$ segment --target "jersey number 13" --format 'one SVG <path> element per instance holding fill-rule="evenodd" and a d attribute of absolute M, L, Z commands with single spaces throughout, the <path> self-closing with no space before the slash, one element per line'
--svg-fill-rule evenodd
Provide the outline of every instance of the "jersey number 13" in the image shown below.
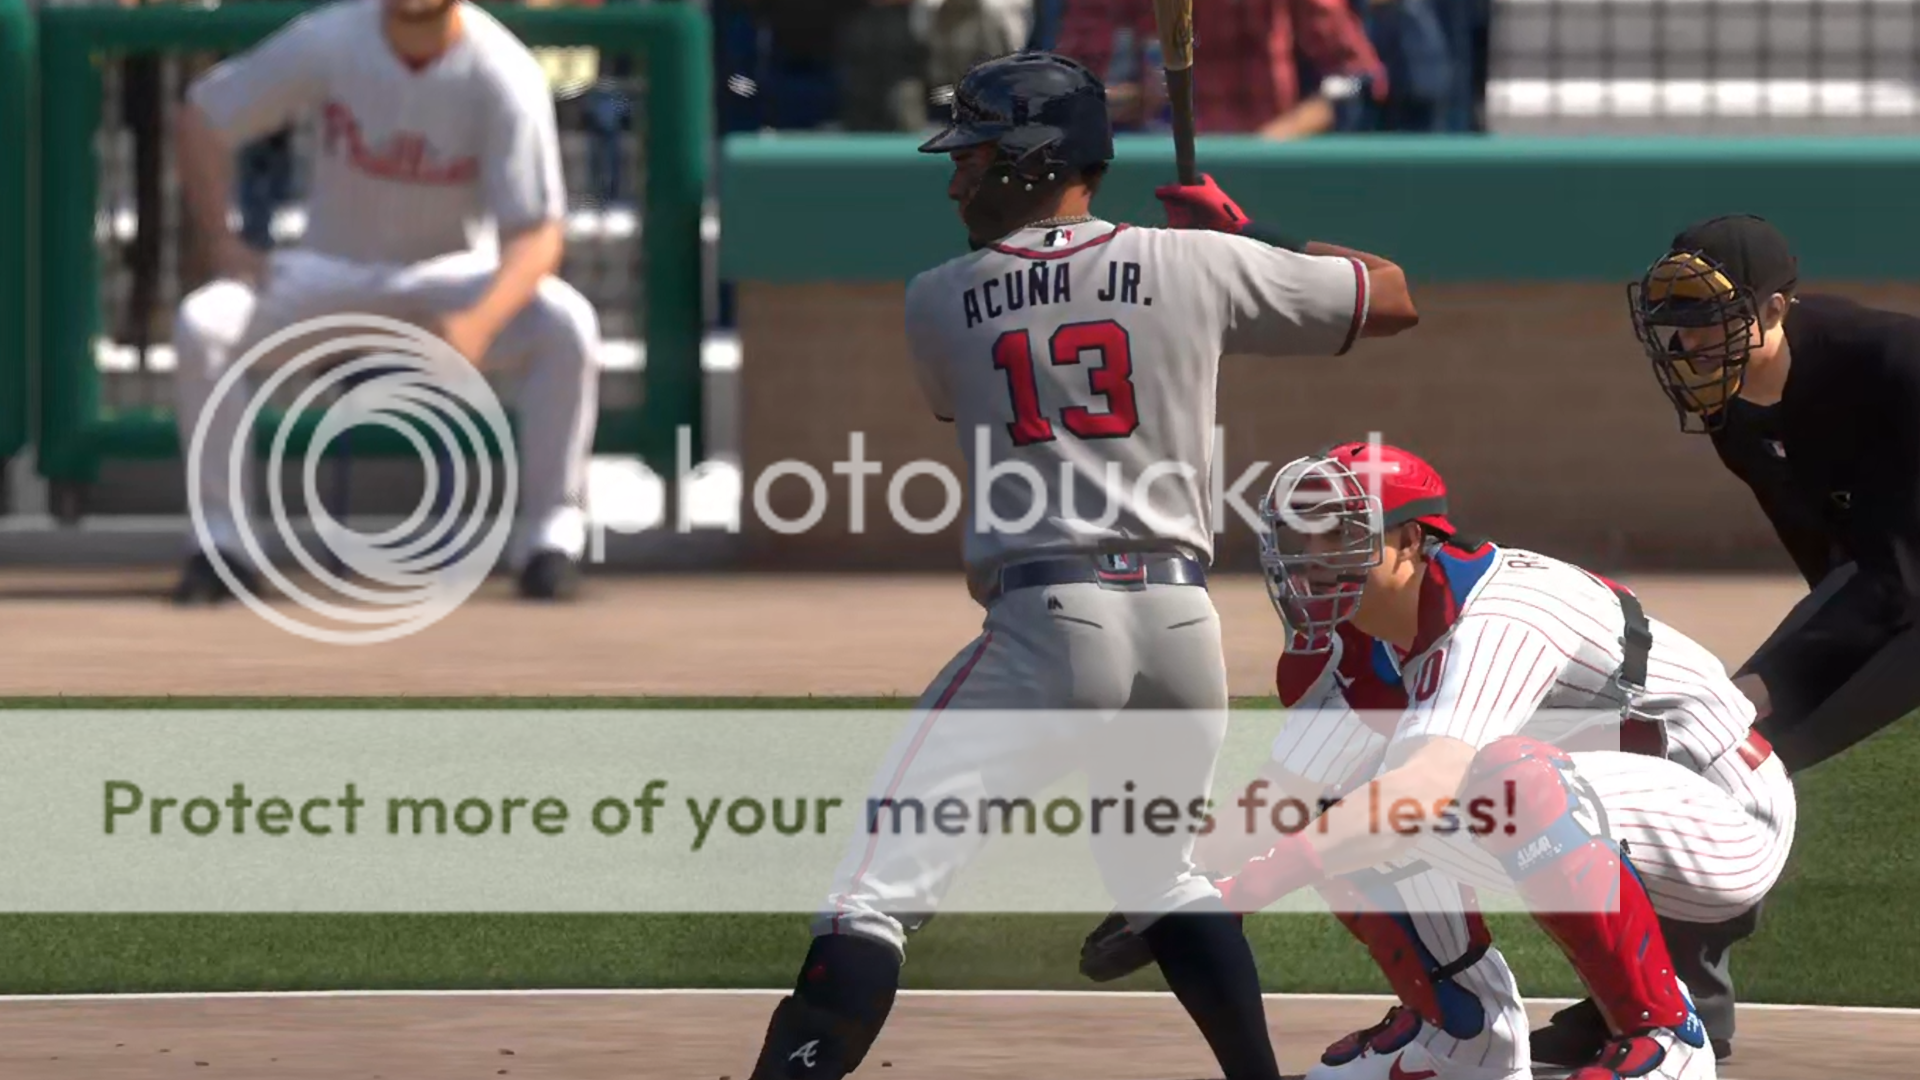
<path fill-rule="evenodd" d="M 1131 377 L 1130 337 L 1125 329 L 1112 319 L 1063 325 L 1048 338 L 1047 353 L 1054 366 L 1079 365 L 1085 353 L 1098 353 L 1097 362 L 1088 368 L 1089 388 L 1106 402 L 1107 411 L 1099 413 L 1078 405 L 1061 408 L 1058 420 L 1072 434 L 1082 439 L 1126 438 L 1140 426 Z M 993 345 L 993 364 L 1006 375 L 1015 419 L 1007 424 L 1013 444 L 1019 447 L 1056 439 L 1053 423 L 1040 410 L 1032 337 L 1026 329 L 1003 332 Z"/>

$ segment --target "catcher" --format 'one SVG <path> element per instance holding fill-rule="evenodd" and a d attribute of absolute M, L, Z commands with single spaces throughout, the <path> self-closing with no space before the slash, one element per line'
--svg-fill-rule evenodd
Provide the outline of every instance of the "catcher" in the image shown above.
<path fill-rule="evenodd" d="M 1582 977 L 1607 1025 L 1608 1038 L 1574 1075 L 1580 1080 L 1713 1078 L 1716 1064 L 1705 1031 L 1669 958 L 1658 919 L 1721 922 L 1754 905 L 1778 877 L 1794 835 L 1795 801 L 1783 767 L 1752 726 L 1754 711 L 1706 649 L 1645 614 L 1631 592 L 1564 562 L 1463 535 L 1448 519 L 1444 481 L 1426 462 L 1398 448 L 1350 442 L 1283 468 L 1264 502 L 1263 564 L 1271 598 L 1294 636 L 1276 671 L 1279 694 L 1291 711 L 1265 774 L 1216 819 L 1205 860 L 1233 871 L 1218 883 L 1231 911 L 1253 912 L 1313 886 L 1379 963 L 1400 1000 L 1383 1020 L 1330 1046 L 1309 1080 L 1378 1080 L 1425 1075 L 1443 1080 L 1515 1080 L 1532 1075 L 1527 1024 L 1516 984 L 1478 912 L 1476 886 L 1517 892 Z M 1085 943 L 1082 971 L 1102 982 L 1139 968 L 1138 943 L 1110 918 Z M 1365 807 L 1397 805 L 1469 807 L 1465 828 L 1383 829 Z M 1543 717 L 1601 715 L 1620 749 L 1568 751 L 1563 732 L 1545 738 Z M 1325 808 L 1310 828 L 1265 813 L 1289 798 Z"/>

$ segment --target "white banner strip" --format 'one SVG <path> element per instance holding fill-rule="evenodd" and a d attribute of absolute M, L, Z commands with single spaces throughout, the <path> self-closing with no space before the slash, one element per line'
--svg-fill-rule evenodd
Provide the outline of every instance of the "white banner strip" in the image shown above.
<path fill-rule="evenodd" d="M 1182 906 L 1212 889 L 1188 862 L 1196 844 L 1276 842 L 1307 828 L 1395 834 L 1384 874 L 1440 865 L 1450 874 L 1500 873 L 1476 838 L 1506 836 L 1529 791 L 1493 786 L 1482 803 L 1436 804 L 1375 784 L 1364 753 L 1342 763 L 1351 775 L 1289 786 L 1262 781 L 1282 727 L 1297 744 L 1322 724 L 1328 737 L 1391 727 L 1397 717 L 1260 712 L 1140 713 L 829 711 L 25 711 L 0 713 L 0 839 L 8 872 L 0 877 L 0 912 L 918 912 L 1100 912 Z M 1274 910 L 1325 910 L 1310 887 Z M 1475 880 L 1484 907 L 1499 907 L 1500 881 Z M 1321 814 L 1335 790 L 1348 798 Z"/>

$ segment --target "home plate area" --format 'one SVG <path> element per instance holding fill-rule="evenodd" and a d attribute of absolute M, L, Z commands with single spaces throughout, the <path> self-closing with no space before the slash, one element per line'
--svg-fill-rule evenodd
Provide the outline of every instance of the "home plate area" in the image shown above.
<path fill-rule="evenodd" d="M 746 1080 L 777 991 L 484 991 L 444 992 L 25 997 L 0 1000 L 0 1075 L 10 1080 L 98 1080 L 241 1077 L 251 1080 L 446 1080 L 495 1077 L 561 1080 Z M 906 992 L 858 1076 L 887 1080 L 1190 1080 L 1218 1075 L 1199 1036 L 1169 994 L 1074 992 Z M 1728 1063 L 1723 1080 L 1909 1080 L 1920 1058 L 1920 1012 L 1789 1006 L 1742 1006 L 1735 1060 Z M 1338 1036 L 1376 1020 L 1389 1002 L 1376 996 L 1269 996 L 1269 1019 L 1284 1069 L 1297 1076 Z M 1531 1007 L 1538 1022 L 1565 1002 L 1543 1001 Z"/>

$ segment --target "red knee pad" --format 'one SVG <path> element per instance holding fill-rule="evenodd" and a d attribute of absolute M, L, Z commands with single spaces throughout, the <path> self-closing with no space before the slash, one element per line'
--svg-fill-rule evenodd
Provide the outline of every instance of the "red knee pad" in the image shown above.
<path fill-rule="evenodd" d="M 1476 839 L 1502 861 L 1537 922 L 1555 940 L 1589 988 L 1616 1035 L 1652 1027 L 1680 1027 L 1692 1012 L 1679 988 L 1652 903 L 1634 870 L 1610 838 L 1595 835 L 1580 817 L 1571 757 L 1554 746 L 1522 737 L 1507 737 L 1490 744 L 1477 756 L 1467 784 L 1468 799 L 1492 798 L 1506 820 Z"/>
<path fill-rule="evenodd" d="M 1470 808 L 1484 808 L 1493 827 L 1489 833 L 1483 828 L 1473 831 L 1485 848 L 1503 856 L 1536 839 L 1579 805 L 1571 786 L 1572 758 L 1555 746 L 1522 736 L 1508 736 L 1491 743 L 1476 755 L 1465 785 L 1465 804 Z"/>

